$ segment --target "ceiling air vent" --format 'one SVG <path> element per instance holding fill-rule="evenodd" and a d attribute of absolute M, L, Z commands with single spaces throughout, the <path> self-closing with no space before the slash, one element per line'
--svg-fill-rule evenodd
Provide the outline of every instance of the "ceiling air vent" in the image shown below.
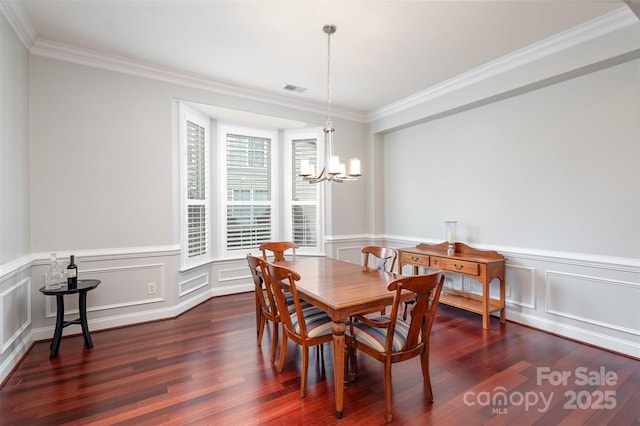
<path fill-rule="evenodd" d="M 300 93 L 302 93 L 306 91 L 308 89 L 294 85 L 290 84 L 286 84 L 288 85 L 284 86 L 284 90 Z"/>

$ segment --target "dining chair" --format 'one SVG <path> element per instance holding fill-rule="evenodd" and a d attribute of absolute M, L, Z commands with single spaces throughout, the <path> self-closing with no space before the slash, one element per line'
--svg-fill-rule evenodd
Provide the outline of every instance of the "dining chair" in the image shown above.
<path fill-rule="evenodd" d="M 361 253 L 363 254 L 363 267 L 373 267 L 376 269 L 384 270 L 388 272 L 392 272 L 397 258 L 397 251 L 392 248 L 377 246 L 367 246 L 361 249 Z M 380 312 L 381 316 L 385 314 L 385 307 Z"/>
<path fill-rule="evenodd" d="M 382 269 L 391 272 L 393 271 L 397 257 L 397 253 L 396 249 L 377 246 L 367 246 L 361 250 L 364 255 L 363 264 L 365 266 L 369 266 L 369 257 L 372 256 L 375 260 L 375 267 L 378 269 Z M 414 303 L 413 301 L 406 301 L 404 304 L 403 320 L 406 320 L 410 305 Z M 380 312 L 383 316 L 385 313 L 385 309 Z"/>
<path fill-rule="evenodd" d="M 296 271 L 268 262 L 267 267 L 268 272 L 265 278 L 266 285 L 270 286 L 280 312 L 287 312 L 285 290 L 286 286 L 292 294 L 294 309 L 290 315 L 281 315 L 281 319 L 283 330 L 279 362 L 277 368 L 280 373 L 283 368 L 286 354 L 287 338 L 291 340 L 302 347 L 302 365 L 300 397 L 305 397 L 308 371 L 309 348 L 331 342 L 333 338 L 332 331 L 332 321 L 326 312 L 312 305 L 305 306 L 300 302 L 295 282 L 302 278 Z"/>
<path fill-rule="evenodd" d="M 374 268 L 389 271 L 389 272 L 393 270 L 397 257 L 397 251 L 392 248 L 377 246 L 367 246 L 362 248 L 361 252 L 364 256 L 363 261 L 363 266 L 367 266 L 371 267 L 370 263 L 370 259 L 375 262 Z"/>
<path fill-rule="evenodd" d="M 394 292 L 391 314 L 374 318 L 368 318 L 362 315 L 357 315 L 357 322 L 352 321 L 349 326 L 352 341 L 349 356 L 353 357 L 350 363 L 353 367 L 350 374 L 356 376 L 356 351 L 361 351 L 384 364 L 385 417 L 389 423 L 392 419 L 392 401 L 391 394 L 392 390 L 391 369 L 391 364 L 420 356 L 424 385 L 424 390 L 428 400 L 432 402 L 433 396 L 429 373 L 429 352 L 430 334 L 444 280 L 444 275 L 441 271 L 429 274 L 403 277 L 396 279 L 389 283 L 388 290 Z M 415 294 L 415 302 L 412 307 L 410 322 L 406 322 L 398 318 L 398 313 L 401 302 L 402 294 L 408 291 Z"/>
<path fill-rule="evenodd" d="M 280 317 L 277 308 L 275 300 L 271 291 L 270 287 L 263 288 L 263 279 L 266 268 L 266 262 L 260 257 L 248 253 L 247 260 L 254 282 L 256 299 L 257 333 L 258 333 L 257 340 L 258 346 L 261 346 L 263 335 L 267 320 L 271 321 L 272 326 L 271 364 L 275 362 L 276 349 L 278 340 Z"/>
<path fill-rule="evenodd" d="M 292 260 L 296 261 L 295 260 L 296 256 L 296 249 L 300 247 L 297 243 L 288 241 L 279 241 L 275 242 L 267 242 L 260 245 L 259 248 L 262 252 L 264 260 L 269 261 L 267 257 L 267 252 L 272 253 L 273 257 L 270 261 L 277 261 L 282 261 L 286 260 L 284 253 L 288 250 L 292 250 Z"/>
<path fill-rule="evenodd" d="M 256 298 L 257 340 L 260 347 L 267 319 L 272 322 L 272 334 L 271 363 L 275 363 L 275 356 L 279 333 L 278 329 L 281 322 L 279 311 L 273 294 L 270 286 L 264 285 L 264 277 L 267 272 L 267 262 L 262 258 L 248 253 L 247 258 L 248 264 L 253 278 Z M 289 315 L 294 311 L 293 296 L 288 290 L 285 294 L 285 299 Z M 300 301 L 303 307 L 311 306 L 308 302 Z"/>

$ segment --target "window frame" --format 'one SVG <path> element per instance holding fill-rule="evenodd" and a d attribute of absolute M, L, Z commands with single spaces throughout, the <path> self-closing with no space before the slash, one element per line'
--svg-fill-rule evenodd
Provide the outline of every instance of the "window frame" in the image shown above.
<path fill-rule="evenodd" d="M 293 140 L 316 139 L 317 143 L 316 147 L 317 169 L 324 161 L 324 141 L 322 128 L 306 128 L 304 129 L 290 129 L 285 131 L 283 136 L 285 146 L 284 165 L 283 169 L 284 173 L 284 186 L 282 189 L 283 197 L 282 201 L 283 205 L 283 211 L 288 213 L 284 216 L 283 231 L 284 239 L 288 241 L 293 241 L 293 216 L 291 213 L 293 205 L 309 205 L 312 203 L 306 202 L 295 203 L 293 199 L 293 179 L 295 178 L 293 167 Z M 317 188 L 317 197 L 316 201 L 317 213 L 316 247 L 301 247 L 297 249 L 297 253 L 311 255 L 324 255 L 324 186 L 323 182 L 314 184 L 306 183 Z"/>
<path fill-rule="evenodd" d="M 190 107 L 184 103 L 179 102 L 179 140 L 180 162 L 179 166 L 180 182 L 180 216 L 181 270 L 187 270 L 211 262 L 214 256 L 212 241 L 212 220 L 211 189 L 212 185 L 211 164 L 211 118 Z M 205 133 L 204 138 L 204 200 L 197 202 L 192 202 L 188 197 L 188 185 L 187 148 L 187 120 L 203 128 Z M 189 208 L 191 204 L 204 206 L 206 216 L 205 227 L 206 225 L 205 238 L 206 251 L 202 254 L 189 257 Z"/>

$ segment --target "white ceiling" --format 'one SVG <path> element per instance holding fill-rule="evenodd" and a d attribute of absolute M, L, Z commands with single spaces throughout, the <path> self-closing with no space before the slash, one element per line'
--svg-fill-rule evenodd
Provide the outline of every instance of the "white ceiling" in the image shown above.
<path fill-rule="evenodd" d="M 326 103 L 327 36 L 321 29 L 327 23 L 337 24 L 337 31 L 332 37 L 332 102 L 334 106 L 366 114 L 422 91 L 458 75 L 625 6 L 624 2 L 611 0 L 597 1 L 568 0 L 562 1 L 204 1 L 111 0 L 19 0 L 20 4 L 40 41 L 51 41 L 142 62 L 223 83 L 309 102 Z M 288 92 L 283 89 L 288 83 L 308 89 L 303 93 Z"/>

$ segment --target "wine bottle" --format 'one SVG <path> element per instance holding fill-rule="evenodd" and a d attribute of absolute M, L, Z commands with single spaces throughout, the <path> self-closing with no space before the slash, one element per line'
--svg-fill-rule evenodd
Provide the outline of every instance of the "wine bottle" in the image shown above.
<path fill-rule="evenodd" d="M 68 287 L 69 289 L 73 289 L 77 288 L 77 265 L 75 264 L 75 260 L 74 255 L 70 255 L 70 262 L 66 269 L 68 278 L 67 281 Z"/>

